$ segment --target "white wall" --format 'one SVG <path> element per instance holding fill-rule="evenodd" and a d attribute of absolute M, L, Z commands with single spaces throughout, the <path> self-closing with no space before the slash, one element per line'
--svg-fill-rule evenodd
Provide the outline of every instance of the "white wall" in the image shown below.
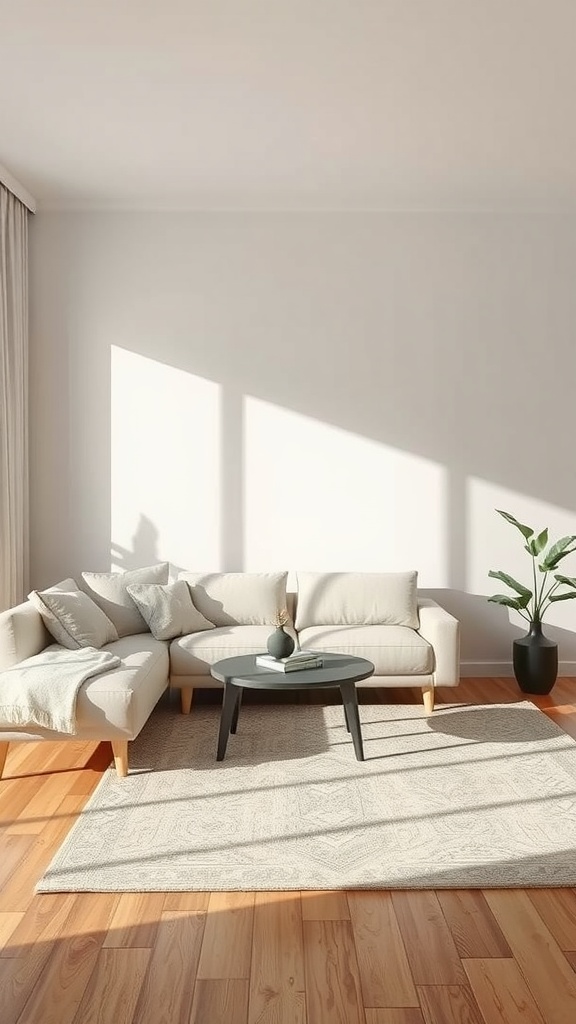
<path fill-rule="evenodd" d="M 498 506 L 556 534 L 576 532 L 576 481 L 573 456 L 573 400 L 576 377 L 576 221 L 553 215 L 367 214 L 39 213 L 31 231 L 32 576 L 36 586 L 88 569 L 128 566 L 166 558 L 191 569 L 419 569 L 421 586 L 431 589 L 462 620 L 465 672 L 508 672 L 511 637 L 525 631 L 484 598 L 494 590 L 486 571 L 497 566 L 526 579 L 530 563 L 518 535 L 493 512 Z M 555 608 L 549 632 L 561 641 L 561 661 L 576 663 L 576 603 Z M 576 555 L 563 565 L 576 576 Z"/>

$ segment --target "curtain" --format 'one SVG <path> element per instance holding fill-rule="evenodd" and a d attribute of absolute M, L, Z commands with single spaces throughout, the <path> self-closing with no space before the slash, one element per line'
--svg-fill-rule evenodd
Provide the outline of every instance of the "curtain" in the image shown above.
<path fill-rule="evenodd" d="M 28 589 L 29 533 L 28 490 L 28 210 L 5 186 L 0 183 L 0 611 L 23 601 Z"/>

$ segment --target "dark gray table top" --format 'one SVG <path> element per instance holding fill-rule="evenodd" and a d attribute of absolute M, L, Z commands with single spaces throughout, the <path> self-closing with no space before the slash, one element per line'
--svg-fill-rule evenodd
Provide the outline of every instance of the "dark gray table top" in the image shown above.
<path fill-rule="evenodd" d="M 374 673 L 374 665 L 366 659 L 344 655 L 321 652 L 317 652 L 323 659 L 323 668 L 295 670 L 289 672 L 271 671 L 255 664 L 255 655 L 239 656 L 220 660 L 211 667 L 212 676 L 223 683 L 229 681 L 244 687 L 267 689 L 289 689 L 333 687 L 348 682 L 360 681 L 369 677 Z"/>

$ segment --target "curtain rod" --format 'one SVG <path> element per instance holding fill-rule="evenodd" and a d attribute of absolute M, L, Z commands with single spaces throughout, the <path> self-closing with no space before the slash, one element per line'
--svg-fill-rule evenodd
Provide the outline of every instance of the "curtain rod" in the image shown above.
<path fill-rule="evenodd" d="M 0 164 L 0 182 L 23 203 L 31 213 L 36 213 L 36 201 L 32 196 L 10 173 L 4 166 Z"/>

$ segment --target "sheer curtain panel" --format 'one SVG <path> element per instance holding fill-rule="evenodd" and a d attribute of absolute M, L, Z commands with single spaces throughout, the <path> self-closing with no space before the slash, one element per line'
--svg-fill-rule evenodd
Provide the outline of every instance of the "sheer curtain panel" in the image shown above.
<path fill-rule="evenodd" d="M 0 182 L 0 611 L 24 600 L 28 588 L 29 531 L 28 518 L 28 220 L 28 209 Z"/>

